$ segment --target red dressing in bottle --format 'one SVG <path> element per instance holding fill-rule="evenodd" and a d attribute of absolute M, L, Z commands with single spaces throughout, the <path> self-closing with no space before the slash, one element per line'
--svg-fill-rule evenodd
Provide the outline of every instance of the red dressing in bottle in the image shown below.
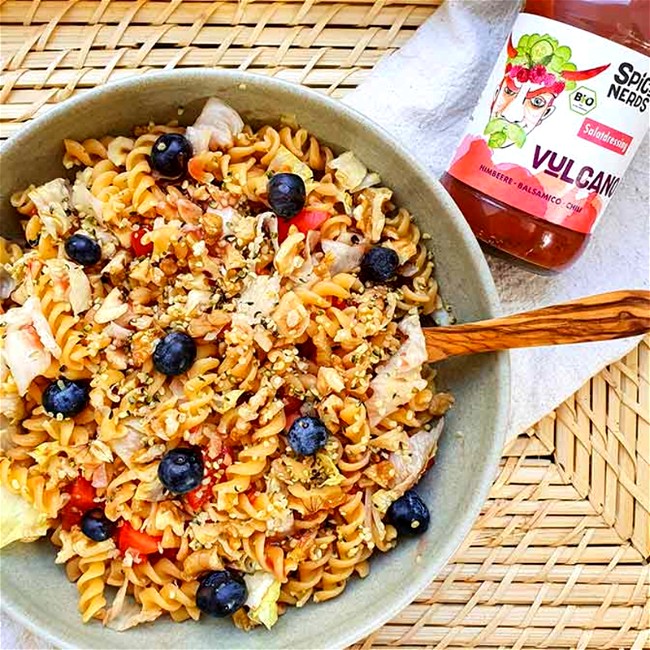
<path fill-rule="evenodd" d="M 650 109 L 650 6 L 649 0 L 527 0 L 499 59 L 448 170 L 441 179 L 483 246 L 541 273 L 563 270 L 579 257 L 648 128 Z"/>

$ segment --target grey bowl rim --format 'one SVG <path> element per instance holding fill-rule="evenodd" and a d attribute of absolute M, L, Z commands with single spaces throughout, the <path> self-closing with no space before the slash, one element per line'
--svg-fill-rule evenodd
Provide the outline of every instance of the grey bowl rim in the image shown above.
<path fill-rule="evenodd" d="M 306 96 L 328 107 L 334 115 L 343 114 L 373 136 L 388 142 L 443 205 L 446 216 L 457 229 L 470 253 L 488 303 L 488 318 L 501 315 L 501 304 L 496 287 L 482 250 L 457 206 L 440 183 L 406 147 L 381 126 L 355 109 L 340 101 L 301 85 L 254 73 L 213 69 L 185 68 L 180 70 L 155 72 L 131 77 L 92 88 L 77 97 L 68 98 L 42 115 L 25 124 L 19 131 L 0 145 L 0 156 L 10 149 L 21 146 L 21 141 L 33 131 L 46 128 L 48 123 L 67 111 L 94 101 L 105 94 L 109 97 L 113 89 L 132 89 L 137 92 L 139 84 L 178 78 L 179 83 L 194 75 L 211 77 L 218 81 L 229 81 L 234 84 L 261 84 L 300 96 Z M 504 444 L 508 422 L 511 390 L 511 360 L 508 350 L 496 353 L 496 369 L 500 391 L 499 407 L 495 418 L 497 425 L 489 451 L 489 460 L 482 468 L 475 495 L 470 507 L 461 516 L 454 535 L 439 550 L 438 555 L 422 563 L 423 571 L 411 581 L 410 588 L 395 596 L 392 606 L 386 609 L 381 616 L 376 616 L 354 628 L 334 634 L 334 642 L 327 647 L 343 648 L 356 642 L 380 627 L 410 603 L 434 578 L 467 536 L 486 499 L 494 478 Z M 28 613 L 12 602 L 11 594 L 5 591 L 0 600 L 0 608 L 15 620 L 45 640 L 62 648 L 74 648 L 78 647 L 59 637 L 55 632 L 32 623 Z"/>

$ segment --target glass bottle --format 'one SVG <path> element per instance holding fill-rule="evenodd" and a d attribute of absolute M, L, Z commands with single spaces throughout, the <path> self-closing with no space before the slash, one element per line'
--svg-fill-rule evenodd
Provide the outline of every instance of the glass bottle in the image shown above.
<path fill-rule="evenodd" d="M 650 2 L 646 0 L 528 0 L 518 18 L 452 162 L 441 180 L 485 248 L 543 274 L 564 270 L 578 258 L 648 128 L 650 104 Z"/>

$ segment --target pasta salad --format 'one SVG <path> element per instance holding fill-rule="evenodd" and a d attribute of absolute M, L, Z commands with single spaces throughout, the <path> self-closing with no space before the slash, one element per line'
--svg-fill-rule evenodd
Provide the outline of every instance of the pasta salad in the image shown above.
<path fill-rule="evenodd" d="M 212 97 L 193 126 L 148 124 L 131 135 L 64 141 L 63 163 L 71 175 L 17 192 L 11 201 L 22 217 L 26 246 L 0 239 L 0 386 L 3 404 L 0 420 L 0 545 L 49 536 L 69 579 L 77 584 L 80 615 L 121 631 L 168 614 L 175 622 L 206 615 L 231 616 L 238 628 L 271 627 L 288 607 L 329 600 L 342 592 L 352 575 L 366 576 L 372 553 L 391 550 L 399 536 L 425 532 L 430 514 L 413 487 L 432 461 L 452 395 L 436 390 L 434 370 L 427 364 L 420 316 L 444 314 L 430 255 L 410 214 L 393 203 L 391 190 L 350 151 L 337 156 L 304 129 L 290 123 L 252 128 L 229 106 Z"/>

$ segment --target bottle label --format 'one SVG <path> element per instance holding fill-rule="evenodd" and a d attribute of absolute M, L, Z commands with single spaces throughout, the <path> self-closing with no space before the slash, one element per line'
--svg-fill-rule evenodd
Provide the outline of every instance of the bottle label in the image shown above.
<path fill-rule="evenodd" d="M 539 16 L 523 13 L 518 17 L 510 37 L 499 58 L 449 169 L 453 177 L 500 201 L 540 218 L 582 233 L 590 233 L 620 183 L 622 176 L 648 129 L 650 98 L 650 59 L 628 48 L 580 29 Z"/>

